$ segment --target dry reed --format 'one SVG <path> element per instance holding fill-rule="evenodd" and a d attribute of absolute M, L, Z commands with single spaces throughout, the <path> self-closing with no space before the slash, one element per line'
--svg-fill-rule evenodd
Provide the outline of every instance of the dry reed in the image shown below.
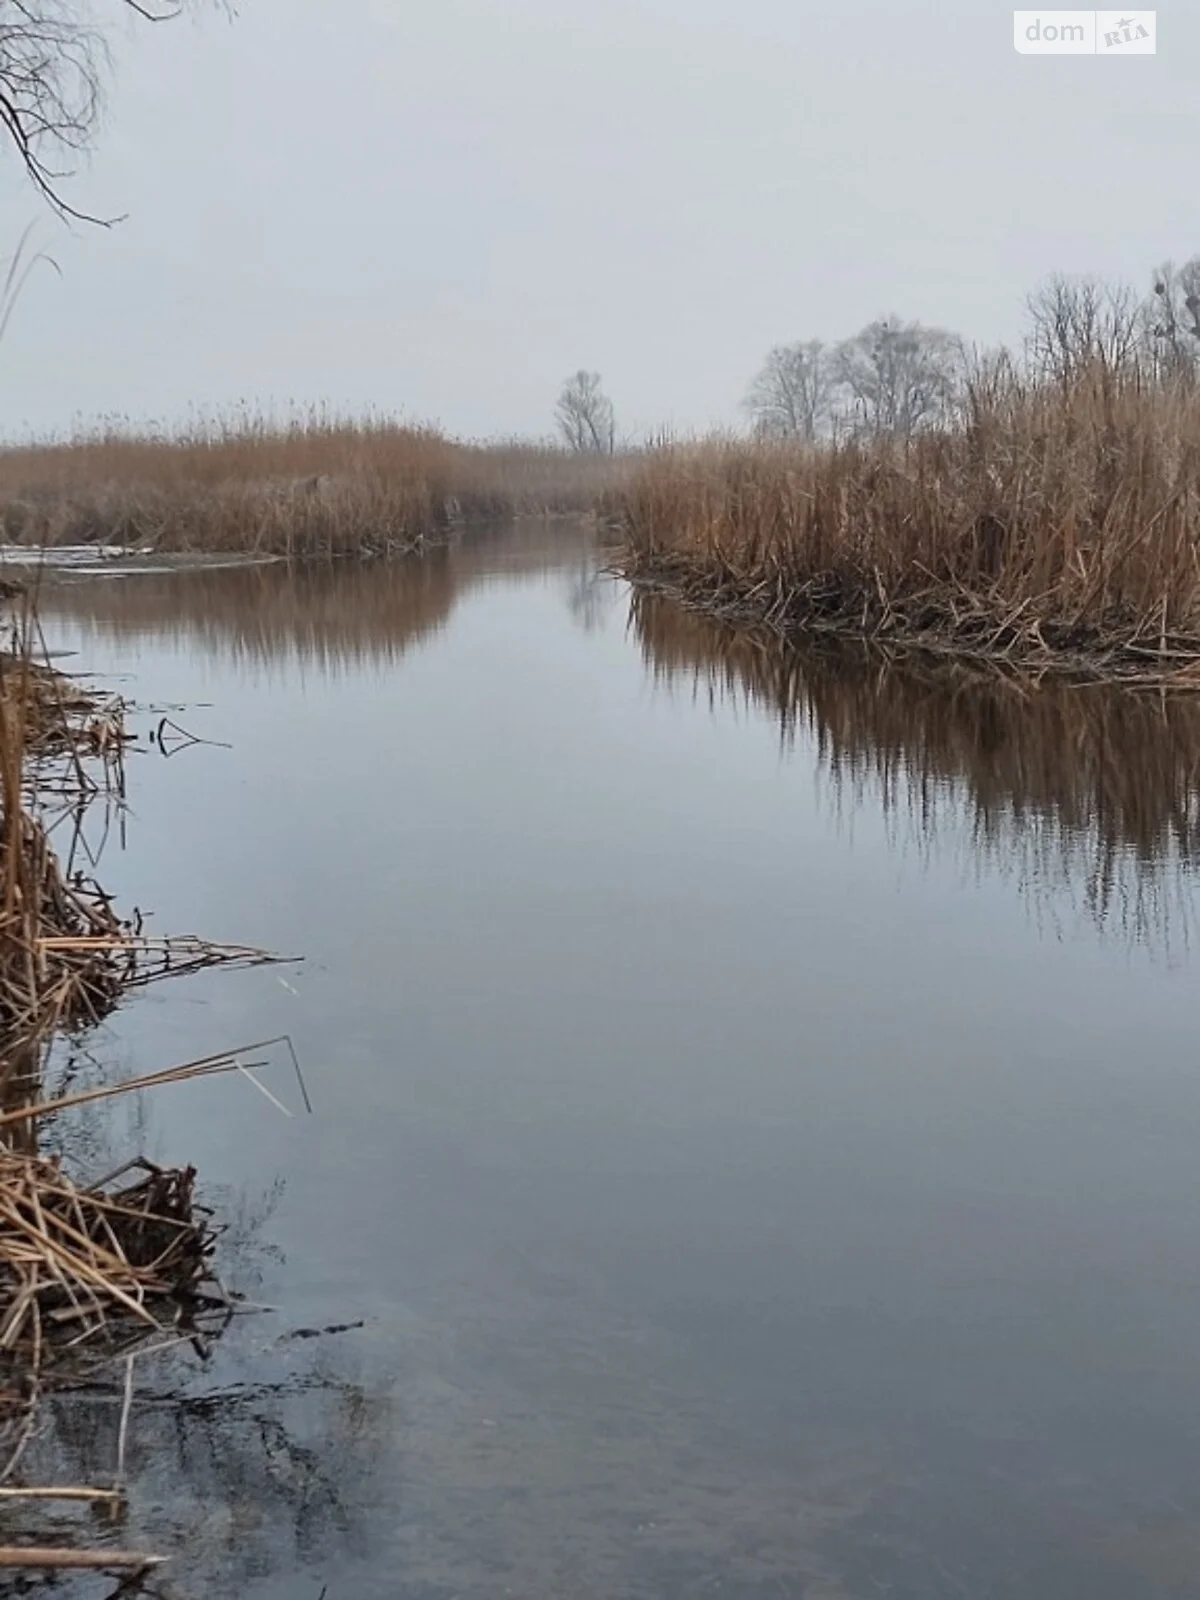
<path fill-rule="evenodd" d="M 0 1407 L 0 1483 L 11 1478 L 31 1437 L 43 1392 L 58 1383 L 78 1380 L 87 1360 L 108 1361 L 185 1334 L 201 1339 L 200 1319 L 216 1310 L 226 1321 L 232 1304 L 214 1278 L 211 1260 L 217 1237 L 207 1211 L 195 1205 L 193 1168 L 166 1170 L 141 1161 L 129 1164 L 100 1184 L 84 1187 L 69 1179 L 58 1162 L 26 1153 L 0 1152 Z M 134 1182 L 113 1186 L 132 1171 L 139 1174 Z"/>
<path fill-rule="evenodd" d="M 34 546 L 97 543 L 140 549 L 224 552 L 281 556 L 391 555 L 443 540 L 457 527 L 525 512 L 586 511 L 629 474 L 626 461 L 580 456 L 549 447 L 514 444 L 486 447 L 452 443 L 433 430 L 382 420 L 356 422 L 315 413 L 285 426 L 252 414 L 170 435 L 110 427 L 69 440 L 0 449 L 0 539 Z"/>
<path fill-rule="evenodd" d="M 717 441 L 663 450 L 647 458 L 625 496 L 625 573 L 726 619 L 764 624 L 779 634 L 836 632 L 974 660 L 1191 688 L 1200 687 L 1200 393 L 1183 384 L 1152 383 L 1139 373 L 1092 362 L 1062 383 L 1036 381 L 1003 364 L 972 381 L 960 426 L 900 441 L 855 439 L 815 446 Z"/>

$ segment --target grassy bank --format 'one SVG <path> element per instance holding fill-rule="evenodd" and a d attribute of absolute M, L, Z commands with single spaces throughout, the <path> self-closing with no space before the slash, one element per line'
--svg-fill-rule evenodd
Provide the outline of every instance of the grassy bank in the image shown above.
<path fill-rule="evenodd" d="M 525 513 L 589 510 L 628 475 L 626 462 L 517 443 L 487 447 L 453 443 L 434 431 L 383 421 L 359 422 L 313 416 L 283 427 L 263 418 L 245 417 L 165 437 L 111 428 L 64 441 L 0 449 L 0 540 L 39 545 L 106 543 L 169 550 L 306 556 L 398 553 L 438 540 L 458 526 Z"/>
<path fill-rule="evenodd" d="M 957 424 L 900 442 L 880 437 L 812 445 L 717 440 L 659 451 L 643 460 L 624 497 L 624 572 L 720 617 L 761 624 L 781 634 L 821 631 L 867 636 L 891 645 L 1021 666 L 1200 688 L 1200 396 L 1192 386 L 1149 381 L 1142 373 L 1095 362 L 1063 382 L 1035 381 L 1004 365 L 970 381 Z"/>

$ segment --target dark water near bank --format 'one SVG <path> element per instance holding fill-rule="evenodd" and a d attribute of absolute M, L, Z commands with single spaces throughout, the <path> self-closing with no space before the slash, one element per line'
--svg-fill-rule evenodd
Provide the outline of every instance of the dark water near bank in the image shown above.
<path fill-rule="evenodd" d="M 302 968 L 207 976 L 146 993 L 89 1046 L 105 1065 L 138 1072 L 287 1030 L 302 1054 L 316 1115 L 286 1120 L 244 1082 L 218 1079 L 116 1106 L 77 1131 L 99 1164 L 136 1134 L 155 1158 L 193 1162 L 235 1226 L 230 1270 L 277 1313 L 239 1323 L 182 1411 L 163 1396 L 177 1366 L 149 1375 L 130 1433 L 135 1508 L 120 1541 L 175 1551 L 171 1594 L 285 1597 L 799 1597 L 809 1600 L 1160 1600 L 1200 1594 L 1200 999 L 1191 941 L 1200 832 L 1200 704 L 1060 688 L 1040 693 L 890 672 L 859 658 L 786 661 L 590 576 L 575 532 L 513 531 L 411 567 L 290 576 L 278 568 L 76 582 L 49 595 L 49 638 L 197 733 L 233 744 L 133 759 L 127 850 L 105 855 L 105 881 L 161 931 L 194 931 L 306 954 Z M 82 1398 L 39 1446 L 41 1470 L 83 1481 L 111 1472 L 117 1418 L 110 1397 Z M 266 1080 L 295 1106 L 283 1068 Z"/>

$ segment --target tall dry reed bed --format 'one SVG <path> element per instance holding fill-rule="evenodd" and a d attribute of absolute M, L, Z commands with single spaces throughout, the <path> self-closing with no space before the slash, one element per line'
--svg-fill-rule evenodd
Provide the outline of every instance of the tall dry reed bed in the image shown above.
<path fill-rule="evenodd" d="M 902 441 L 860 438 L 808 446 L 720 440 L 664 450 L 647 457 L 624 497 L 625 572 L 718 616 L 764 624 L 782 634 L 823 630 L 860 635 L 907 647 L 1034 668 L 1200 688 L 1200 396 L 1192 386 L 1154 382 L 1138 371 L 1094 362 L 1064 382 L 1035 381 L 1002 364 L 970 382 L 958 425 Z"/>
<path fill-rule="evenodd" d="M 432 429 L 407 427 L 389 420 L 356 422 L 314 415 L 286 426 L 252 415 L 171 435 L 141 434 L 119 426 L 61 442 L 0 449 L 0 539 L 36 545 L 102 543 L 143 548 L 286 556 L 384 555 L 419 549 L 464 525 L 529 512 L 588 510 L 629 474 L 626 462 L 519 444 L 485 447 L 453 443 Z"/>

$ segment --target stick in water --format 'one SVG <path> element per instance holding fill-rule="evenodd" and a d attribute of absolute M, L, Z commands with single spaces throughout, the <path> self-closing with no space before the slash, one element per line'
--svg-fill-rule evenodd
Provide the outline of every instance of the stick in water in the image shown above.
<path fill-rule="evenodd" d="M 0 1547 L 0 1568 L 117 1570 L 129 1572 L 137 1572 L 162 1565 L 167 1558 L 144 1553 L 115 1550 L 80 1550 L 44 1547 Z"/>

